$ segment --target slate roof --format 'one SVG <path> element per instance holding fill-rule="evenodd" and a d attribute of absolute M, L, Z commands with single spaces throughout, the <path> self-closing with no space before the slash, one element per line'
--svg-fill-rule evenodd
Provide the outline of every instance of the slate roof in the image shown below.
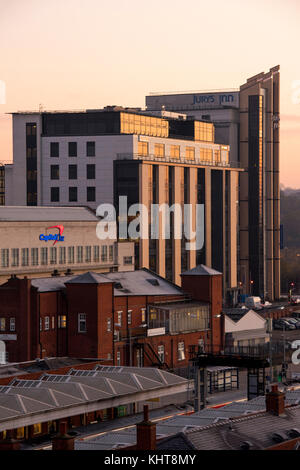
<path fill-rule="evenodd" d="M 197 276 L 201 275 L 206 276 L 221 275 L 222 273 L 215 270 L 205 265 L 201 264 L 197 266 L 196 267 L 182 273 L 181 272 L 181 276 L 188 275 L 197 275 Z"/>

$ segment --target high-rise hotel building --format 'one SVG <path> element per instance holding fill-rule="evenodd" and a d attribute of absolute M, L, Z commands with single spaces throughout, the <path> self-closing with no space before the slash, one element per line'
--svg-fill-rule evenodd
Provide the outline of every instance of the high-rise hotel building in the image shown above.
<path fill-rule="evenodd" d="M 146 98 L 147 110 L 153 111 L 162 109 L 184 113 L 195 119 L 209 120 L 215 124 L 215 142 L 230 145 L 230 160 L 234 165 L 236 160 L 245 171 L 241 173 L 240 184 L 240 200 L 238 273 L 240 288 L 243 293 L 258 295 L 272 300 L 280 298 L 280 262 L 279 153 L 279 89 L 280 75 L 279 66 L 271 68 L 268 73 L 262 73 L 250 78 L 239 89 L 210 92 L 149 94 Z"/>
<path fill-rule="evenodd" d="M 186 250 L 186 239 L 174 238 L 175 226 L 171 215 L 171 239 L 164 239 L 162 235 L 163 227 L 161 218 L 158 239 L 147 238 L 139 240 L 136 244 L 135 260 L 137 266 L 148 268 L 180 285 L 180 273 L 202 263 L 224 273 L 224 296 L 235 303 L 238 289 L 237 268 L 238 211 L 239 164 L 230 160 L 230 146 L 215 142 L 215 128 L 213 124 L 175 113 L 160 110 L 147 112 L 140 110 L 107 107 L 101 110 L 89 110 L 80 112 L 13 113 L 13 129 L 14 163 L 6 168 L 6 204 L 11 205 L 67 206 L 86 205 L 94 209 L 101 203 L 114 203 L 117 209 L 120 196 L 127 196 L 129 205 L 142 202 L 150 211 L 151 204 L 191 204 L 192 210 L 193 230 L 195 230 L 196 204 L 204 204 L 204 246 L 197 250 Z"/>

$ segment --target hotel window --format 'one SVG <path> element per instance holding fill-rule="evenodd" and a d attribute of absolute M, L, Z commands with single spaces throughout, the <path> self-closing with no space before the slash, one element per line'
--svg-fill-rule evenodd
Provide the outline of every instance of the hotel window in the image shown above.
<path fill-rule="evenodd" d="M 22 266 L 28 266 L 29 262 L 29 249 L 27 248 L 22 248 L 21 252 L 22 260 Z"/>
<path fill-rule="evenodd" d="M 45 331 L 49 330 L 50 328 L 50 320 L 49 316 L 46 316 L 44 320 L 44 327 Z"/>
<path fill-rule="evenodd" d="M 132 321 L 132 310 L 128 310 L 127 317 L 128 326 L 129 325 L 131 325 Z"/>
<path fill-rule="evenodd" d="M 50 145 L 50 157 L 59 157 L 59 143 L 57 142 L 51 142 Z"/>
<path fill-rule="evenodd" d="M 107 321 L 107 332 L 111 332 L 111 318 L 108 318 Z"/>
<path fill-rule="evenodd" d="M 10 331 L 14 332 L 16 328 L 15 327 L 15 319 L 16 318 L 12 317 L 10 319 Z"/>
<path fill-rule="evenodd" d="M 81 333 L 86 333 L 87 329 L 86 324 L 86 314 L 82 313 L 79 313 L 78 316 L 78 332 Z"/>
<path fill-rule="evenodd" d="M 132 256 L 125 256 L 124 258 L 123 256 L 123 261 L 124 265 L 132 265 L 133 261 L 132 260 Z"/>
<path fill-rule="evenodd" d="M 52 329 L 55 329 L 55 318 L 53 315 L 51 319 L 52 323 Z"/>
<path fill-rule="evenodd" d="M 51 180 L 59 180 L 59 165 L 51 165 L 50 170 L 50 176 Z"/>
<path fill-rule="evenodd" d="M 87 187 L 87 201 L 90 202 L 95 202 L 96 198 L 96 188 L 94 187 Z"/>
<path fill-rule="evenodd" d="M 66 315 L 59 315 L 58 318 L 58 328 L 66 328 L 67 324 L 67 319 Z"/>
<path fill-rule="evenodd" d="M 165 145 L 163 144 L 155 144 L 154 149 L 154 153 L 156 157 L 164 157 L 165 155 Z"/>
<path fill-rule="evenodd" d="M 77 246 L 77 262 L 79 263 L 83 263 L 83 247 L 81 246 Z"/>
<path fill-rule="evenodd" d="M 109 248 L 109 261 L 112 262 L 113 262 L 114 258 L 114 249 L 113 245 L 110 245 Z"/>
<path fill-rule="evenodd" d="M 1 266 L 5 268 L 5 267 L 9 267 L 9 249 L 1 249 Z"/>
<path fill-rule="evenodd" d="M 12 248 L 12 266 L 16 267 L 19 266 L 19 250 L 18 248 L 14 248 L 13 250 Z"/>
<path fill-rule="evenodd" d="M 59 193 L 60 188 L 58 187 L 51 187 L 51 202 L 59 202 L 60 200 L 60 191 Z"/>
<path fill-rule="evenodd" d="M 50 264 L 56 264 L 57 262 L 57 251 L 56 247 L 50 247 Z"/>
<path fill-rule="evenodd" d="M 73 264 L 74 262 L 74 246 L 70 246 L 72 247 L 68 247 L 68 263 Z"/>
<path fill-rule="evenodd" d="M 66 248 L 64 247 L 60 247 L 59 250 L 59 264 L 65 264 L 66 262 Z"/>
<path fill-rule="evenodd" d="M 77 202 L 77 187 L 69 187 L 69 202 Z"/>
<path fill-rule="evenodd" d="M 47 265 L 48 263 L 48 248 L 41 248 L 41 265 Z"/>
<path fill-rule="evenodd" d="M 89 141 L 91 142 L 87 142 L 86 145 L 87 156 L 90 157 L 94 157 L 95 155 L 95 142 L 93 141 Z"/>
<path fill-rule="evenodd" d="M 195 159 L 195 148 L 193 147 L 186 147 L 186 159 L 193 160 Z"/>
<path fill-rule="evenodd" d="M 68 153 L 69 157 L 77 157 L 77 142 L 69 142 L 68 145 Z"/>
<path fill-rule="evenodd" d="M 143 308 L 141 310 L 142 323 L 145 323 L 146 321 L 146 310 L 147 309 Z"/>
<path fill-rule="evenodd" d="M 31 265 L 33 266 L 37 266 L 39 263 L 39 253 L 38 248 L 32 248 L 31 251 Z"/>
<path fill-rule="evenodd" d="M 91 246 L 86 246 L 85 249 L 85 262 L 91 262 Z"/>
<path fill-rule="evenodd" d="M 117 314 L 117 326 L 121 326 L 122 324 L 122 313 L 123 313 L 122 311 L 118 311 Z"/>
<path fill-rule="evenodd" d="M 93 258 L 94 262 L 99 262 L 99 246 L 94 246 L 93 249 Z"/>
<path fill-rule="evenodd" d="M 165 361 L 165 350 L 164 345 L 159 345 L 158 348 L 158 356 L 161 363 L 164 363 Z"/>
<path fill-rule="evenodd" d="M 170 150 L 170 158 L 174 158 L 179 159 L 180 157 L 180 146 L 176 145 L 171 145 Z"/>
<path fill-rule="evenodd" d="M 107 247 L 108 246 L 105 245 L 101 246 L 101 260 L 102 262 L 106 262 L 107 260 Z"/>
<path fill-rule="evenodd" d="M 86 167 L 86 175 L 87 179 L 95 179 L 95 164 L 87 164 Z"/>
<path fill-rule="evenodd" d="M 5 331 L 6 329 L 6 319 L 4 318 L 0 318 L 0 331 Z"/>
<path fill-rule="evenodd" d="M 77 165 L 73 165 L 73 164 L 68 166 L 68 176 L 69 180 L 76 180 L 77 178 Z"/>
<path fill-rule="evenodd" d="M 138 155 L 145 156 L 149 155 L 148 154 L 148 142 L 138 142 Z"/>
<path fill-rule="evenodd" d="M 185 351 L 184 342 L 179 342 L 178 345 L 178 361 L 186 360 L 185 359 Z"/>

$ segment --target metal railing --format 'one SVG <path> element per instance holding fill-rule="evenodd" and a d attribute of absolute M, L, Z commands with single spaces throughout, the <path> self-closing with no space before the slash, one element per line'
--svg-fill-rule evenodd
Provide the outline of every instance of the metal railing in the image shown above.
<path fill-rule="evenodd" d="M 221 350 L 220 345 L 204 345 L 206 346 L 191 345 L 189 348 L 189 353 L 190 359 L 200 356 L 212 355 L 231 356 L 245 358 L 262 359 L 266 359 L 270 357 L 270 343 L 265 343 L 261 345 L 249 346 L 224 346 Z M 280 342 L 272 342 L 271 347 L 273 356 L 283 357 L 285 349 L 284 343 Z"/>
<path fill-rule="evenodd" d="M 241 168 L 240 162 L 228 162 L 220 161 L 202 160 L 198 157 L 195 157 L 195 159 L 189 159 L 185 157 L 181 156 L 178 158 L 173 158 L 169 156 L 157 156 L 153 154 L 144 155 L 137 153 L 117 153 L 117 160 L 138 160 L 155 161 L 162 163 L 166 162 L 171 163 L 183 163 L 191 165 L 197 165 L 213 167 L 232 168 Z"/>

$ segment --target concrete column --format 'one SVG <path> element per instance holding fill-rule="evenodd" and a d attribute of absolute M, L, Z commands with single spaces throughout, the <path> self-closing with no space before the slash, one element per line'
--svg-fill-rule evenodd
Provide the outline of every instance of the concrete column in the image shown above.
<path fill-rule="evenodd" d="M 193 233 L 196 231 L 196 215 L 197 193 L 197 169 L 195 168 L 190 168 L 189 176 L 188 197 L 188 202 L 192 205 L 193 211 L 192 209 L 192 214 L 191 229 Z M 189 253 L 189 267 L 187 268 L 191 269 L 195 267 L 196 265 L 196 250 L 190 250 Z"/>
<path fill-rule="evenodd" d="M 151 205 L 152 199 L 150 196 L 150 191 L 149 187 L 150 183 L 150 179 L 149 176 L 152 169 L 150 165 L 144 164 L 140 164 L 139 167 L 139 202 L 143 204 L 147 207 L 148 211 L 148 226 L 150 222 L 151 212 Z M 140 268 L 144 267 L 149 269 L 149 239 L 141 239 L 139 243 Z M 151 236 L 149 232 L 149 236 Z"/>
<path fill-rule="evenodd" d="M 206 261 L 206 265 L 211 268 L 212 258 L 211 235 L 211 168 L 205 168 L 205 239 Z"/>
<path fill-rule="evenodd" d="M 158 202 L 159 206 L 168 202 L 168 175 L 167 170 L 168 172 L 168 167 L 163 165 L 158 165 Z M 163 224 L 163 216 L 160 211 L 159 222 L 159 231 L 158 250 L 157 248 L 158 254 L 158 274 L 163 277 L 165 277 L 165 239 L 163 239 L 163 233 L 164 229 Z"/>

